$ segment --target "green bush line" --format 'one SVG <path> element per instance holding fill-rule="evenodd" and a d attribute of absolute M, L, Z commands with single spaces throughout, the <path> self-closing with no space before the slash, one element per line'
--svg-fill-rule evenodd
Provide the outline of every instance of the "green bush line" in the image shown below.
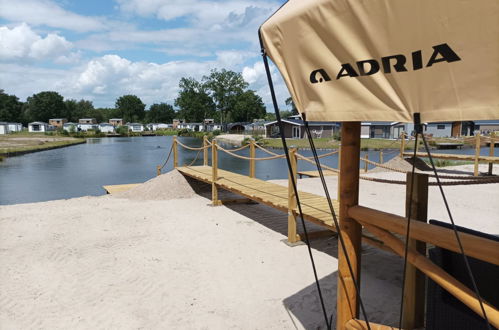
<path fill-rule="evenodd" d="M 9 157 L 22 155 L 30 153 L 61 148 L 75 145 L 80 144 L 86 143 L 86 139 L 79 139 L 75 141 L 59 141 L 49 142 L 43 145 L 28 146 L 15 148 L 0 148 L 0 157 Z"/>

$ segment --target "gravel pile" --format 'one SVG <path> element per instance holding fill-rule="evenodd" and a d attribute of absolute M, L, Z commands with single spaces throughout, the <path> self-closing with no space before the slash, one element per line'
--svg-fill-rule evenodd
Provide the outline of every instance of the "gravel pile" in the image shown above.
<path fill-rule="evenodd" d="M 412 171 L 412 166 L 413 161 L 412 157 L 403 159 L 397 156 L 387 162 L 383 163 L 383 165 L 400 170 L 408 172 Z M 428 171 L 432 169 L 420 158 L 416 158 L 416 169 L 420 171 Z M 386 172 L 390 170 L 380 167 L 376 167 L 368 172 Z"/>
<path fill-rule="evenodd" d="M 188 179 L 176 170 L 173 170 L 169 172 L 156 177 L 130 190 L 114 195 L 116 197 L 137 200 L 161 200 L 182 199 L 194 197 L 210 187 L 205 184 Z"/>

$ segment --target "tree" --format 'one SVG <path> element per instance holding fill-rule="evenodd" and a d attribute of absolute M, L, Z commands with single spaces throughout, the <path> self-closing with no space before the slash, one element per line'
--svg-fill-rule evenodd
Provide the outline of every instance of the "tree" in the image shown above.
<path fill-rule="evenodd" d="M 149 111 L 146 112 L 146 121 L 150 123 L 171 123 L 175 116 L 175 111 L 171 105 L 166 103 L 162 103 L 156 104 L 151 105 Z"/>
<path fill-rule="evenodd" d="M 11 95 L 4 93 L 4 90 L 0 89 L 0 121 L 13 122 L 22 122 L 22 102 L 19 102 L 19 99 L 15 95 Z"/>
<path fill-rule="evenodd" d="M 216 106 L 217 111 L 219 111 L 222 125 L 225 118 L 225 114 L 229 111 L 234 104 L 235 100 L 235 96 L 240 95 L 248 88 L 249 84 L 243 78 L 241 73 L 237 73 L 229 70 L 223 69 L 219 71 L 215 69 L 211 71 L 210 76 L 204 76 L 203 81 Z"/>
<path fill-rule="evenodd" d="M 289 97 L 285 100 L 285 104 L 289 107 L 291 107 L 291 115 L 297 115 L 299 114 L 293 101 L 291 97 Z"/>
<path fill-rule="evenodd" d="M 204 85 L 193 78 L 182 78 L 179 83 L 180 90 L 179 95 L 175 100 L 174 103 L 179 109 L 179 114 L 182 118 L 188 120 L 186 121 L 200 122 L 207 118 L 212 118 L 216 109 L 215 104 L 212 99 L 208 94 Z"/>
<path fill-rule="evenodd" d="M 115 103 L 115 106 L 119 113 L 121 118 L 123 118 L 126 122 L 130 122 L 139 121 L 143 120 L 145 115 L 145 105 L 140 98 L 134 95 L 125 95 L 118 98 Z"/>
<path fill-rule="evenodd" d="M 47 122 L 51 118 L 59 118 L 64 115 L 65 115 L 66 111 L 64 102 L 63 97 L 56 92 L 50 91 L 46 91 L 35 94 L 27 99 L 27 119 L 30 121 L 40 121 Z"/>
<path fill-rule="evenodd" d="M 81 99 L 79 102 L 73 99 L 69 99 L 64 102 L 65 104 L 65 117 L 71 122 L 78 122 L 79 119 L 87 117 L 95 118 L 93 111 L 95 110 L 92 101 Z"/>
<path fill-rule="evenodd" d="M 253 90 L 248 90 L 234 97 L 235 99 L 232 107 L 229 113 L 232 121 L 239 122 L 248 122 L 254 119 L 263 119 L 266 113 L 266 109 L 261 97 L 256 94 Z"/>

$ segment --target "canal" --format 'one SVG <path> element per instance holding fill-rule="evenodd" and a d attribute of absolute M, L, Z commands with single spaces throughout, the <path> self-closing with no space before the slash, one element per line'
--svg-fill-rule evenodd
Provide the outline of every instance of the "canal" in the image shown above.
<path fill-rule="evenodd" d="M 144 182 L 156 176 L 156 167 L 165 161 L 173 140 L 172 136 L 158 136 L 154 137 L 130 137 L 90 139 L 84 144 L 8 158 L 0 163 L 0 205 L 35 202 L 62 199 L 92 195 L 96 196 L 105 194 L 102 186 L 107 185 Z M 287 178 L 287 167 L 285 159 L 256 162 L 256 176 L 262 180 Z M 242 174 L 248 174 L 249 164 L 247 160 L 238 159 L 219 151 L 219 167 Z M 195 165 L 202 164 L 202 153 L 186 150 L 179 147 L 179 165 L 190 164 L 198 155 Z M 200 146 L 203 142 L 197 138 L 179 137 L 182 143 L 192 146 Z M 337 167 L 337 154 L 323 158 L 323 163 L 329 166 Z M 298 170 L 315 170 L 315 165 L 300 161 Z M 385 162 L 397 155 L 398 150 L 383 153 Z M 379 161 L 379 151 L 369 151 L 369 160 Z M 172 170 L 172 160 L 163 168 L 163 173 Z M 270 156 L 257 148 L 257 158 Z M 310 150 L 301 150 L 300 153 L 306 156 L 312 155 Z M 238 152 L 238 154 L 248 156 L 250 152 L 246 149 Z M 460 153 L 473 153 L 474 150 L 466 149 L 461 151 L 453 151 Z M 483 148 L 481 153 L 488 154 L 488 148 Z M 319 155 L 329 151 L 318 151 Z M 282 150 L 273 150 L 277 153 L 282 153 Z"/>

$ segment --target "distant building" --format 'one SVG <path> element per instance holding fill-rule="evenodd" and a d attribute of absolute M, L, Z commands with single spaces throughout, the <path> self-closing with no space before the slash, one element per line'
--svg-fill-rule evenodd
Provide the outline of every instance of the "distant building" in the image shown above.
<path fill-rule="evenodd" d="M 452 135 L 453 122 L 439 122 L 437 123 L 427 123 L 425 127 L 424 133 L 431 136 L 436 137 L 451 137 Z"/>
<path fill-rule="evenodd" d="M 28 124 L 28 131 L 31 132 L 45 132 L 49 130 L 49 126 L 47 123 L 41 122 L 33 122 Z"/>
<path fill-rule="evenodd" d="M 91 130 L 96 131 L 98 128 L 99 130 L 99 125 L 92 123 L 79 123 L 77 126 L 77 130 L 80 131 L 87 131 Z"/>
<path fill-rule="evenodd" d="M 8 122 L 9 133 L 16 132 L 21 132 L 23 128 L 22 124 L 20 123 L 16 123 L 10 122 L 9 124 Z"/>
<path fill-rule="evenodd" d="M 335 122 L 308 122 L 308 123 L 312 137 L 331 137 L 340 130 L 340 124 Z M 285 138 L 300 139 L 306 137 L 304 124 L 303 120 L 299 119 L 282 119 L 284 130 L 284 134 Z M 264 124 L 266 137 L 280 137 L 279 132 L 279 126 L 277 121 L 273 121 Z"/>
<path fill-rule="evenodd" d="M 62 128 L 63 126 L 68 120 L 64 118 L 56 118 L 54 119 L 49 119 L 49 125 L 51 125 L 57 128 Z"/>
<path fill-rule="evenodd" d="M 227 124 L 227 131 L 230 133 L 235 133 L 240 134 L 244 133 L 245 129 L 245 125 L 249 124 L 248 123 L 242 122 L 234 122 L 236 123 L 231 123 Z"/>
<path fill-rule="evenodd" d="M 143 132 L 144 130 L 144 126 L 142 124 L 138 123 L 127 123 L 126 125 L 130 131 L 135 132 Z"/>
<path fill-rule="evenodd" d="M 68 123 L 64 123 L 63 128 L 64 131 L 71 132 L 76 132 L 78 129 L 78 124 L 71 122 L 66 122 Z"/>
<path fill-rule="evenodd" d="M 483 120 L 479 121 L 475 121 L 474 124 L 474 129 L 480 131 L 481 134 L 483 134 L 487 135 L 493 132 L 499 132 L 499 120 Z"/>
<path fill-rule="evenodd" d="M 101 123 L 98 125 L 98 129 L 103 133 L 114 133 L 115 131 L 115 126 L 109 123 Z"/>
<path fill-rule="evenodd" d="M 152 131 L 160 130 L 172 128 L 172 124 L 158 123 L 151 123 L 146 125 L 147 128 Z"/>
<path fill-rule="evenodd" d="M 185 119 L 173 119 L 172 124 L 173 129 L 178 129 L 182 127 L 178 127 L 182 124 L 185 123 Z"/>
<path fill-rule="evenodd" d="M 94 118 L 81 118 L 83 119 L 79 119 L 79 124 L 97 124 L 97 120 Z"/>
<path fill-rule="evenodd" d="M 0 135 L 4 135 L 9 133 L 9 126 L 7 122 L 0 122 Z"/>
<path fill-rule="evenodd" d="M 113 125 L 114 126 L 123 126 L 124 124 L 124 120 L 121 118 L 111 118 L 113 119 L 109 119 L 109 124 Z"/>

